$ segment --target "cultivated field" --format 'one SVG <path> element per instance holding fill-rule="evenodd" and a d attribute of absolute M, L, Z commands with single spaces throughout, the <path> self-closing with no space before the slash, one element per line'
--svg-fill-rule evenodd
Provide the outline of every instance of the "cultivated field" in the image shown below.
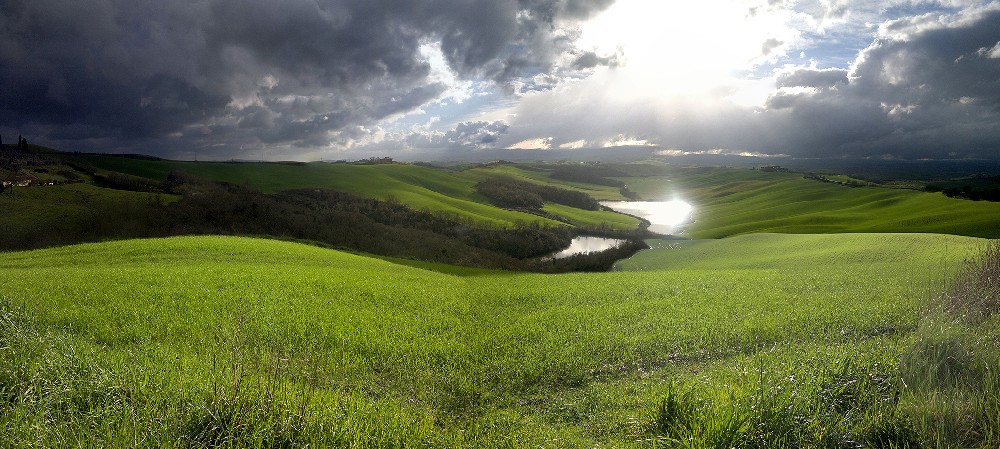
<path fill-rule="evenodd" d="M 763 232 L 786 233 L 907 232 L 941 233 L 994 238 L 1000 237 L 1000 203 L 949 198 L 942 194 L 914 190 L 879 187 L 854 187 L 804 178 L 800 173 L 759 171 L 742 169 L 692 168 L 674 170 L 668 175 L 621 178 L 645 199 L 669 200 L 677 196 L 695 205 L 692 225 L 688 227 L 687 235 L 696 238 L 719 238 L 741 234 Z"/>
<path fill-rule="evenodd" d="M 757 232 L 792 233 L 899 232 L 942 233 L 1000 239 L 1000 203 L 950 198 L 939 192 L 869 186 L 856 187 L 804 178 L 802 173 L 707 167 L 678 167 L 659 164 L 611 164 L 613 168 L 631 176 L 615 177 L 644 200 L 684 199 L 694 205 L 693 224 L 687 227 L 686 236 L 696 238 L 717 238 Z M 415 165 L 385 164 L 381 165 L 242 163 L 205 163 L 139 160 L 109 156 L 65 156 L 61 157 L 102 168 L 163 181 L 173 169 L 216 180 L 250 185 L 269 193 L 294 188 L 330 188 L 382 200 L 393 199 L 414 208 L 455 215 L 473 221 L 503 226 L 524 223 L 559 225 L 554 221 L 539 216 L 496 208 L 475 192 L 475 182 L 499 175 L 582 191 L 599 200 L 625 200 L 618 188 L 552 178 L 553 164 L 500 165 L 462 169 L 446 169 Z M 550 203 L 545 210 L 565 218 L 573 225 L 587 227 L 604 223 L 616 229 L 633 229 L 639 221 L 604 211 L 587 211 Z"/>
<path fill-rule="evenodd" d="M 541 275 L 454 269 L 426 264 L 424 269 L 293 243 L 230 237 L 189 237 L 100 243 L 5 254 L 0 266 L 0 439 L 6 446 L 181 447 L 185 446 L 502 447 L 811 447 L 996 446 L 996 361 L 995 318 L 971 322 L 933 311 L 935 294 L 987 243 L 981 239 L 939 235 L 857 234 L 828 236 L 754 235 L 716 241 L 666 242 L 621 264 L 623 271 L 597 274 Z"/>
<path fill-rule="evenodd" d="M 447 168 L 410 164 L 199 163 L 48 152 L 14 155 L 7 163 L 57 185 L 18 188 L 0 196 L 0 244 L 4 248 L 51 247 L 27 252 L 5 252 L 0 260 L 0 448 L 11 447 L 854 447 L 997 447 L 1000 443 L 1000 341 L 997 337 L 1000 254 L 993 239 L 1000 237 L 1000 203 L 968 201 L 922 191 L 866 186 L 846 177 L 810 178 L 790 172 L 639 164 L 588 166 L 557 164 L 494 164 Z M 696 207 L 682 240 L 647 240 L 650 249 L 618 263 L 614 272 L 546 275 L 442 265 L 427 260 L 463 261 L 472 266 L 527 266 L 518 254 L 565 239 L 582 229 L 611 232 L 637 229 L 639 219 L 546 200 L 534 213 L 497 207 L 476 184 L 502 175 L 515 190 L 528 182 L 605 200 L 682 198 Z M 111 241 L 133 237 L 203 233 L 273 235 L 354 249 L 354 254 L 296 243 L 245 237 L 197 236 Z M 356 252 L 369 247 L 381 257 Z"/>
<path fill-rule="evenodd" d="M 450 214 L 484 224 L 510 226 L 531 223 L 553 226 L 562 224 L 557 221 L 522 212 L 506 210 L 489 205 L 485 198 L 475 192 L 475 184 L 483 179 L 500 175 L 522 177 L 523 170 L 501 167 L 497 170 L 452 170 L 415 165 L 390 164 L 360 165 L 322 163 L 296 164 L 268 163 L 205 163 L 132 159 L 109 156 L 76 156 L 68 155 L 63 157 L 100 168 L 163 181 L 171 171 L 181 171 L 212 180 L 249 185 L 268 193 L 292 189 L 313 188 L 326 188 L 377 199 L 398 201 L 414 209 Z M 588 226 L 604 223 L 619 229 L 633 229 L 639 224 L 639 220 L 604 211 L 590 211 L 570 208 L 566 210 L 554 205 L 556 212 L 569 212 L 563 216 L 573 225 Z M 595 189 L 604 193 L 599 199 L 624 199 L 614 189 Z M 594 188 L 580 190 L 594 194 Z M 552 183 L 556 185 L 574 187 L 563 183 Z"/>

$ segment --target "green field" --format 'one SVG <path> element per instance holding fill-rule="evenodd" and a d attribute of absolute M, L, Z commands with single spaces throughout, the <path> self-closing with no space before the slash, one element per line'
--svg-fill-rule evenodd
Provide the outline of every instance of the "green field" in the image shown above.
<path fill-rule="evenodd" d="M 696 208 L 684 235 L 694 238 L 717 238 L 757 232 L 792 233 L 909 232 L 922 233 L 940 233 L 995 238 L 1000 238 L 1000 203 L 949 198 L 940 193 L 930 193 L 912 190 L 875 187 L 851 187 L 802 178 L 802 174 L 738 169 L 706 168 L 676 168 L 671 175 L 629 178 L 621 178 L 646 200 L 684 199 Z"/>
<path fill-rule="evenodd" d="M 59 245 L 89 240 L 91 235 L 98 233 L 117 234 L 124 238 L 144 235 L 143 230 L 146 224 L 148 207 L 161 207 L 177 200 L 175 195 L 134 192 L 109 189 L 83 183 L 58 186 L 19 188 L 12 194 L 0 194 L 0 248 L 18 248 L 24 241 L 31 240 L 38 246 Z M 117 216 L 117 220 L 107 220 L 101 214 L 113 214 Z M 39 229 L 47 230 L 46 235 L 39 235 Z"/>
<path fill-rule="evenodd" d="M 540 164 L 535 164 L 534 167 L 521 167 L 506 165 L 498 165 L 489 167 L 469 169 L 465 172 L 479 176 L 491 176 L 502 175 L 533 182 L 554 185 L 586 193 L 600 201 L 607 201 L 623 200 L 619 188 L 555 179 L 550 176 L 550 170 L 556 165 Z"/>
<path fill-rule="evenodd" d="M 377 199 L 398 201 L 414 209 L 445 213 L 483 224 L 509 226 L 527 223 L 562 226 L 561 222 L 522 212 L 505 210 L 489 205 L 486 200 L 474 191 L 477 182 L 492 176 L 507 175 L 570 188 L 594 194 L 597 199 L 622 199 L 617 190 L 596 186 L 589 187 L 548 181 L 544 176 L 527 177 L 526 171 L 511 167 L 484 168 L 460 171 L 406 164 L 359 165 L 322 163 L 297 164 L 293 163 L 257 163 L 191 162 L 135 159 L 111 156 L 87 155 L 66 155 L 62 157 L 77 163 L 163 181 L 171 171 L 181 171 L 211 180 L 248 185 L 269 193 L 292 189 L 315 188 L 326 188 Z M 635 229 L 640 222 L 634 218 L 594 211 L 587 211 L 550 203 L 549 208 L 575 226 L 595 226 L 602 223 L 617 229 Z"/>
<path fill-rule="evenodd" d="M 244 163 L 190 162 L 54 153 L 67 164 L 50 163 L 37 173 L 58 181 L 71 166 L 78 171 L 78 183 L 17 189 L 0 197 L 0 244 L 12 249 L 28 239 L 43 250 L 4 253 L 0 263 L 0 447 L 742 447 L 965 447 L 990 448 L 1000 446 L 1000 346 L 997 289 L 1000 255 L 976 259 L 1000 233 L 1000 203 L 976 202 L 913 190 L 840 185 L 850 178 L 806 179 L 799 173 L 621 163 L 613 167 L 630 190 L 648 200 L 685 199 L 696 208 L 682 240 L 647 240 L 651 249 L 619 262 L 611 273 L 542 275 L 440 265 L 420 260 L 347 253 L 294 243 L 239 237 L 179 237 L 59 246 L 74 242 L 140 236 L 168 218 L 172 206 L 195 207 L 197 198 L 228 198 L 251 210 L 259 204 L 235 195 L 210 197 L 195 184 L 180 195 L 99 188 L 101 175 L 124 173 L 158 185 L 174 170 L 274 193 L 295 189 L 334 189 L 462 219 L 460 230 L 533 224 L 631 230 L 640 222 L 631 216 L 545 203 L 544 217 L 495 207 L 476 191 L 477 182 L 499 175 L 584 192 L 599 200 L 623 200 L 618 188 L 553 179 L 556 163 L 445 168 L 413 164 Z M 305 206 L 276 215 L 319 224 Z M 258 192 L 246 197 L 280 208 Z"/>
<path fill-rule="evenodd" d="M 230 237 L 187 237 L 88 244 L 3 254 L 0 271 L 0 440 L 9 446 L 172 447 L 315 447 L 812 447 L 877 446 L 883 439 L 932 445 L 946 436 L 934 422 L 975 401 L 950 393 L 927 392 L 903 381 L 920 368 L 928 335 L 927 302 L 987 241 L 973 238 L 936 235 L 858 234 L 854 235 L 752 235 L 716 241 L 667 243 L 619 264 L 623 271 L 595 274 L 536 275 L 481 271 L 435 271 L 293 243 Z M 976 435 L 951 441 L 997 444 L 996 426 Z M 981 339 L 965 356 L 996 345 Z M 950 325 L 947 336 L 959 335 L 960 325 Z M 963 430 L 963 422 L 943 428 Z"/>
<path fill-rule="evenodd" d="M 800 173 L 707 167 L 679 167 L 663 165 L 621 164 L 612 166 L 635 175 L 618 179 L 645 200 L 683 199 L 695 205 L 692 223 L 682 235 L 692 238 L 717 238 L 758 232 L 797 233 L 906 232 L 953 234 L 1000 239 L 1000 203 L 949 198 L 942 194 L 883 187 L 852 187 L 805 178 Z M 163 180 L 172 169 L 188 172 L 209 179 L 247 185 L 269 192 L 300 188 L 328 188 L 384 200 L 391 198 L 412 207 L 461 217 L 479 223 L 504 226 L 528 223 L 559 225 L 557 221 L 534 215 L 494 207 L 475 192 L 475 182 L 499 175 L 586 192 L 598 200 L 623 200 L 618 188 L 557 180 L 548 176 L 555 165 L 537 164 L 530 166 L 497 165 L 460 170 L 401 164 L 376 165 L 191 162 L 142 160 L 108 156 L 64 155 L 67 159 L 105 169 Z M 639 223 L 634 218 L 597 211 L 586 211 L 550 203 L 544 208 L 574 226 L 593 227 L 602 223 L 616 229 L 634 229 Z M 831 179 L 849 179 L 839 175 L 823 175 Z"/>

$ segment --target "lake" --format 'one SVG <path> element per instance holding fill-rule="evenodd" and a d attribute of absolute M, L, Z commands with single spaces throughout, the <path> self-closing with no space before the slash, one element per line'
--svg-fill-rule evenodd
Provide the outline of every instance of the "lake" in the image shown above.
<path fill-rule="evenodd" d="M 649 230 L 656 233 L 669 235 L 679 233 L 685 224 L 690 223 L 690 219 L 693 208 L 689 203 L 679 200 L 669 201 L 605 201 L 600 204 L 619 212 L 641 217 L 651 222 Z M 625 242 L 625 240 L 619 239 L 585 236 L 580 236 L 573 239 L 569 247 L 549 256 L 553 258 L 564 258 L 579 254 L 604 251 Z"/>
<path fill-rule="evenodd" d="M 555 259 L 568 257 L 579 254 L 604 251 L 625 242 L 625 240 L 608 238 L 585 236 L 580 236 L 573 239 L 569 247 L 568 247 L 548 257 L 557 258 Z"/>
<path fill-rule="evenodd" d="M 678 234 L 690 220 L 693 209 L 693 205 L 681 200 L 672 200 L 670 201 L 605 201 L 601 204 L 618 212 L 641 217 L 647 220 L 651 223 L 649 230 L 660 234 Z"/>

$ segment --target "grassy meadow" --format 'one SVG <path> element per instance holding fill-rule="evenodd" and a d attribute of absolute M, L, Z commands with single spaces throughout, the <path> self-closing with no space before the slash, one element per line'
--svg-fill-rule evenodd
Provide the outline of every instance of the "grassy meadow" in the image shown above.
<path fill-rule="evenodd" d="M 685 235 L 694 238 L 718 238 L 757 232 L 788 233 L 919 232 L 964 235 L 991 238 L 1000 238 L 1000 203 L 949 198 L 943 194 L 881 187 L 854 187 L 804 178 L 800 173 L 714 168 L 671 169 L 670 175 L 621 178 L 645 199 L 669 200 L 677 197 L 694 204 L 693 223 L 687 227 Z"/>
<path fill-rule="evenodd" d="M 988 243 L 983 239 L 925 234 L 854 234 L 850 235 L 749 235 L 731 239 L 666 243 L 620 264 L 620 272 L 547 275 L 412 266 L 293 243 L 234 237 L 181 237 L 86 244 L 4 254 L 0 269 L 0 447 L 996 447 L 997 397 L 980 400 L 982 390 L 996 394 L 996 376 L 978 376 L 996 368 L 995 318 L 972 323 L 932 313 L 935 295 Z M 958 374 L 978 380 L 972 385 L 949 380 Z"/>
<path fill-rule="evenodd" d="M 495 164 L 445 168 L 414 164 L 243 163 L 187 162 L 52 152 L 22 161 L 41 178 L 70 183 L 17 189 L 0 197 L 0 247 L 17 248 L 30 238 L 36 250 L 0 254 L 0 447 L 349 447 L 982 448 L 1000 447 L 1000 343 L 998 328 L 1000 249 L 1000 203 L 969 201 L 911 189 L 844 185 L 861 181 L 836 175 L 810 179 L 801 173 L 641 164 L 592 168 L 554 164 Z M 259 238 L 209 235 L 111 241 L 144 235 L 156 223 L 172 226 L 198 218 L 219 234 L 295 236 L 279 227 L 239 227 L 225 218 L 255 224 L 288 223 L 338 233 L 332 219 L 384 243 L 392 217 L 414 217 L 392 207 L 429 210 L 450 238 L 534 229 L 513 242 L 541 245 L 546 232 L 593 228 L 635 230 L 641 222 L 634 217 L 546 202 L 537 215 L 493 206 L 475 185 L 496 176 L 573 190 L 601 200 L 684 198 L 696 209 L 680 240 L 647 240 L 648 249 L 601 273 L 536 274 L 437 264 L 406 253 L 364 254 Z M 471 254 L 482 247 L 430 246 L 445 234 L 397 231 L 422 248 Z M 337 198 L 317 189 L 330 189 L 390 202 L 391 208 L 346 199 L 338 205 L 365 216 L 326 211 Z M 173 170 L 239 188 L 193 184 L 173 192 L 164 182 Z"/>
<path fill-rule="evenodd" d="M 939 192 L 872 186 L 856 187 L 804 177 L 802 173 L 711 167 L 682 167 L 659 164 L 611 164 L 631 176 L 614 178 L 623 182 L 643 200 L 683 199 L 695 206 L 691 224 L 685 228 L 685 238 L 718 238 L 751 233 L 815 233 L 904 232 L 939 233 L 1000 239 L 1000 203 L 950 198 Z M 510 226 L 531 223 L 558 227 L 564 223 L 536 215 L 494 207 L 474 190 L 476 182 L 499 175 L 583 192 L 601 201 L 625 200 L 618 188 L 556 179 L 550 173 L 558 164 L 493 165 L 451 169 L 409 164 L 387 164 L 367 165 L 331 164 L 188 162 L 138 159 L 91 155 L 62 155 L 66 160 L 161 181 L 174 169 L 209 179 L 248 185 L 268 193 L 297 188 L 328 188 L 377 199 L 398 201 L 414 209 L 452 215 L 485 225 Z M 631 217 L 604 211 L 588 211 L 548 202 L 543 210 L 563 218 L 566 224 L 581 227 L 607 226 L 620 230 L 635 229 L 640 222 Z M 857 181 L 840 175 L 823 175 L 823 179 L 837 181 Z"/>
<path fill-rule="evenodd" d="M 110 156 L 90 155 L 64 155 L 67 159 L 99 168 L 163 181 L 171 171 L 182 171 L 211 180 L 248 185 L 268 193 L 292 189 L 313 188 L 327 188 L 376 199 L 397 201 L 412 208 L 457 216 L 481 224 L 500 226 L 512 226 L 533 223 L 544 226 L 561 226 L 562 222 L 519 211 L 506 210 L 489 205 L 486 199 L 475 191 L 475 184 L 483 179 L 501 175 L 533 180 L 537 183 L 551 184 L 591 193 L 601 193 L 597 199 L 623 199 L 617 190 L 598 186 L 585 187 L 563 183 L 546 181 L 544 176 L 527 177 L 525 170 L 501 166 L 494 169 L 454 170 L 408 164 L 385 164 L 361 165 L 322 163 L 258 163 L 192 162 L 136 159 Z M 634 218 L 608 212 L 577 209 L 552 203 L 545 210 L 565 218 L 568 224 L 585 227 L 605 224 L 613 228 L 626 230 L 636 228 L 640 222 Z"/>
<path fill-rule="evenodd" d="M 93 233 L 117 233 L 124 238 L 142 235 L 141 231 L 147 224 L 145 218 L 147 209 L 151 207 L 158 208 L 176 201 L 178 197 L 174 195 L 106 189 L 85 182 L 58 186 L 19 188 L 13 193 L 0 195 L 0 248 L 17 248 L 27 240 L 36 240 L 36 246 L 62 245 L 87 240 Z M 106 219 L 113 214 L 116 220 Z M 39 230 L 45 230 L 44 235 L 40 235 Z"/>

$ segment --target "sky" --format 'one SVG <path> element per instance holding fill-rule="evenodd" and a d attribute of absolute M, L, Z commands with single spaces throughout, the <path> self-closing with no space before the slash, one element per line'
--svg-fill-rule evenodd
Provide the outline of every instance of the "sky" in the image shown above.
<path fill-rule="evenodd" d="M 388 156 L 403 160 L 443 160 L 510 153 L 520 155 L 573 154 L 572 150 L 617 152 L 640 148 L 664 156 L 712 154 L 802 158 L 935 159 L 1000 159 L 1000 2 L 955 0 L 892 0 L 879 2 L 846 0 L 309 0 L 0 0 L 0 137 L 9 144 L 22 134 L 31 142 L 71 151 L 140 153 L 178 159 L 338 160 Z"/>

